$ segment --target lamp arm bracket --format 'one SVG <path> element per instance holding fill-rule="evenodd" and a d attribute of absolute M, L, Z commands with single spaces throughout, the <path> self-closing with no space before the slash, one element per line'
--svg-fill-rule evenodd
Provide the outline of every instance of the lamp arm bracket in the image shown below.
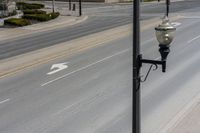
<path fill-rule="evenodd" d="M 157 66 L 158 65 L 163 65 L 165 61 L 164 60 L 160 61 L 156 60 L 152 60 L 144 59 L 140 59 L 140 63 L 142 64 L 143 63 L 155 65 Z"/>
<path fill-rule="evenodd" d="M 140 79 L 141 82 L 145 82 L 147 78 L 148 77 L 151 70 L 154 65 L 155 67 L 153 70 L 153 71 L 157 69 L 158 68 L 157 64 L 152 64 L 149 69 L 144 79 L 145 80 Z"/>
<path fill-rule="evenodd" d="M 166 68 L 166 60 L 159 60 L 161 61 L 157 60 L 154 60 L 142 59 L 142 55 L 139 55 L 139 66 L 141 67 L 143 63 L 147 64 L 151 64 L 151 65 L 143 81 L 142 79 L 141 82 L 145 82 L 147 78 L 149 75 L 150 71 L 151 71 L 153 66 L 154 66 L 156 67 L 152 70 L 154 71 L 158 69 L 158 65 L 161 65 L 162 67 L 162 72 L 165 72 Z"/>

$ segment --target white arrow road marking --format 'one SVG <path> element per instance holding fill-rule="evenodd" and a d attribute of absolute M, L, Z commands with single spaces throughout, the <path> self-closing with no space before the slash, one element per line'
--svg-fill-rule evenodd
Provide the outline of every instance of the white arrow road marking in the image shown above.
<path fill-rule="evenodd" d="M 178 22 L 172 22 L 171 24 L 176 27 L 177 27 L 182 24 Z"/>
<path fill-rule="evenodd" d="M 68 62 L 67 63 L 63 63 L 55 64 L 52 65 L 51 70 L 52 70 L 54 71 L 52 71 L 48 73 L 47 74 L 47 75 L 51 75 L 56 73 L 69 67 L 66 65 Z M 55 70 L 53 70 L 54 68 Z"/>
<path fill-rule="evenodd" d="M 88 68 L 99 63 L 100 63 L 113 57 L 124 53 L 130 50 L 131 49 L 126 49 L 122 51 L 121 51 L 110 56 L 104 58 L 95 62 L 88 65 L 80 68 L 71 72 L 57 78 L 42 84 L 40 85 L 43 86 L 44 86 L 59 80 L 68 76 L 75 73 Z"/>
<path fill-rule="evenodd" d="M 2 101 L 0 101 L 0 104 L 2 104 L 6 102 L 10 101 L 10 99 L 6 99 Z"/>

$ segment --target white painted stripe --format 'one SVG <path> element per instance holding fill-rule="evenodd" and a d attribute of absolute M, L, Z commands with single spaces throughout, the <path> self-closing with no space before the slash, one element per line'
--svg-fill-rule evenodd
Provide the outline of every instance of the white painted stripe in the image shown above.
<path fill-rule="evenodd" d="M 0 104 L 2 104 L 6 102 L 10 101 L 10 99 L 6 99 L 2 101 L 0 101 Z"/>
<path fill-rule="evenodd" d="M 178 22 L 172 22 L 171 24 L 176 27 L 177 27 L 182 24 Z"/>
<path fill-rule="evenodd" d="M 40 85 L 43 86 L 44 86 L 56 81 L 68 76 L 75 73 L 85 69 L 92 66 L 96 64 L 104 61 L 109 59 L 113 57 L 121 54 L 126 52 L 130 50 L 131 49 L 125 49 L 125 50 L 118 52 L 110 56 L 104 58 L 98 61 L 88 65 L 84 67 L 82 67 L 76 70 L 66 74 L 55 79 L 42 84 Z"/>
<path fill-rule="evenodd" d="M 200 35 L 198 35 L 198 36 L 188 41 L 188 43 L 190 43 L 200 38 Z"/>
<path fill-rule="evenodd" d="M 183 16 L 184 19 L 200 19 L 200 16 Z"/>

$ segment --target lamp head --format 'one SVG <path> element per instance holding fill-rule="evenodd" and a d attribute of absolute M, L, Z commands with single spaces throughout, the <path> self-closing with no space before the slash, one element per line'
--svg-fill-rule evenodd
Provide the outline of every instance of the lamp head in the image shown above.
<path fill-rule="evenodd" d="M 162 23 L 156 27 L 155 28 L 156 33 L 156 37 L 160 45 L 162 45 L 169 46 L 170 44 L 173 40 L 176 28 L 172 26 L 172 25 L 169 20 L 167 16 L 166 16 L 162 19 Z"/>

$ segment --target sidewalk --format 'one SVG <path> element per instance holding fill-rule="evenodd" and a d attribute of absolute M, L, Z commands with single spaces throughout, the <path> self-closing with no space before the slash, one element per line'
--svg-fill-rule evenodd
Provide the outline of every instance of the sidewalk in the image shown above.
<path fill-rule="evenodd" d="M 174 117 L 164 129 L 160 132 L 158 133 L 200 133 L 200 94 L 196 94 L 198 95 L 194 97 L 192 101 L 189 101 L 188 105 L 187 105 Z"/>
<path fill-rule="evenodd" d="M 143 3 L 164 3 L 167 1 L 163 0 L 160 0 L 160 2 L 157 1 L 159 0 L 154 0 L 156 1 L 146 2 Z M 187 0 L 170 0 L 170 2 L 176 2 L 185 1 Z"/>
<path fill-rule="evenodd" d="M 168 132 L 171 133 L 200 133 L 200 98 L 195 105 L 191 110 L 191 111 L 188 112 L 188 114 L 186 114 L 178 124 L 170 131 Z"/>

